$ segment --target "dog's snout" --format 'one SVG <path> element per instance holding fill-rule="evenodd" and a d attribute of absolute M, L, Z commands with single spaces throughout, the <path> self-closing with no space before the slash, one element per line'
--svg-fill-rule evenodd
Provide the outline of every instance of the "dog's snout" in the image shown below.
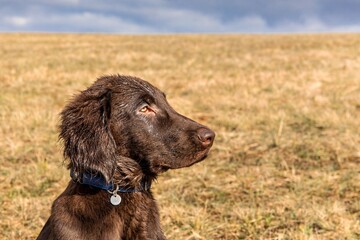
<path fill-rule="evenodd" d="M 213 142 L 215 137 L 215 133 L 209 129 L 207 128 L 201 128 L 197 130 L 197 134 L 199 139 L 201 143 L 204 147 L 209 147 L 211 146 Z"/>

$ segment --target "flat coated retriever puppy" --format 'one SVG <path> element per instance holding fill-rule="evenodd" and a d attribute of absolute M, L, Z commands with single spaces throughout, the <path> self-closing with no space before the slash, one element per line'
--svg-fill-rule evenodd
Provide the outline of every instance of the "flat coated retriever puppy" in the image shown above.
<path fill-rule="evenodd" d="M 51 215 L 45 225 L 37 239 L 92 240 L 102 239 L 106 240 L 115 239 L 166 239 L 160 227 L 158 209 L 150 189 L 158 174 L 169 169 L 188 167 L 206 158 L 211 147 L 215 136 L 214 132 L 202 125 L 177 113 L 168 103 L 164 93 L 147 82 L 138 78 L 126 76 L 106 76 L 97 80 L 94 84 L 74 98 L 65 108 L 61 114 L 60 137 L 64 143 L 64 156 L 70 160 L 68 166 L 72 178 L 65 191 L 53 202 Z"/>

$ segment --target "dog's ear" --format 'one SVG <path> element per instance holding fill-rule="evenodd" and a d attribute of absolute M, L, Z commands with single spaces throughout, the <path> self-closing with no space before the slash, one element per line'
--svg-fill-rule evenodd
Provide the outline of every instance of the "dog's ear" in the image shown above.
<path fill-rule="evenodd" d="M 64 143 L 64 156 L 70 160 L 68 167 L 71 168 L 73 177 L 79 180 L 84 172 L 88 172 L 96 174 L 101 173 L 107 182 L 111 181 L 115 170 L 116 150 L 116 145 L 111 133 L 109 124 L 111 117 L 111 97 L 112 93 L 110 89 L 102 89 L 98 86 L 93 86 L 82 92 L 69 103 L 61 113 L 60 137 Z"/>

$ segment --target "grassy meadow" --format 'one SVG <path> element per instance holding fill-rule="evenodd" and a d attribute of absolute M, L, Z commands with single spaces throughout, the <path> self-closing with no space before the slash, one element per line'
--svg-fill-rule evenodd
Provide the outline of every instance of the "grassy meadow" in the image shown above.
<path fill-rule="evenodd" d="M 189 168 L 169 171 L 159 177 L 153 188 L 160 210 L 163 229 L 168 239 L 360 239 L 360 34 L 308 35 L 172 35 L 154 36 L 15 34 L 0 34 L 0 239 L 35 239 L 48 217 L 52 202 L 65 188 L 70 178 L 62 154 L 62 143 L 58 141 L 59 113 L 71 97 L 91 84 L 98 76 L 116 73 L 141 77 L 165 91 L 169 101 L 177 111 L 211 127 L 217 134 L 211 154 L 205 161 Z"/>

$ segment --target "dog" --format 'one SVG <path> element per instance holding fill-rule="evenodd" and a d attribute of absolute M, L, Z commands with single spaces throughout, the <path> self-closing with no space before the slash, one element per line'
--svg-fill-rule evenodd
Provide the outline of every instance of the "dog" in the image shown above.
<path fill-rule="evenodd" d="M 64 144 L 64 157 L 69 160 L 68 168 L 72 179 L 65 190 L 53 203 L 50 216 L 37 239 L 75 240 L 148 239 L 166 239 L 160 226 L 158 208 L 151 192 L 151 185 L 160 173 L 173 169 L 188 167 L 205 159 L 214 141 L 215 133 L 207 127 L 177 113 L 169 104 L 164 93 L 144 80 L 130 76 L 113 75 L 100 77 L 90 87 L 73 98 L 61 113 L 60 136 Z"/>

